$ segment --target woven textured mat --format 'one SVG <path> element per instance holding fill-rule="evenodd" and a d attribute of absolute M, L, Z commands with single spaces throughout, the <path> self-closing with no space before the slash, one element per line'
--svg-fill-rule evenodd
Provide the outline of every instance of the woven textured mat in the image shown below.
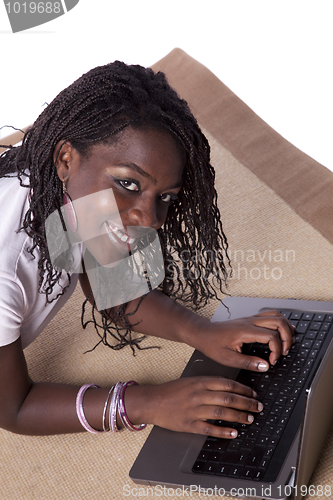
<path fill-rule="evenodd" d="M 256 296 L 325 300 L 332 300 L 333 266 L 332 245 L 316 229 L 302 218 L 272 189 L 220 144 L 208 130 L 204 130 L 212 146 L 212 161 L 217 173 L 216 182 L 224 229 L 230 245 L 230 255 L 234 270 L 227 289 L 231 295 Z M 38 437 L 17 436 L 0 430 L 1 449 L 0 500 L 6 500 L 118 500 L 134 496 L 172 498 L 171 491 L 166 491 L 164 495 L 134 485 L 128 477 L 128 472 L 149 432 L 149 428 L 139 433 L 122 432 L 117 435 L 92 435 L 84 434 Z M 144 346 L 157 345 L 162 348 L 139 352 L 134 358 L 130 349 L 114 352 L 100 344 L 93 352 L 83 354 L 100 340 L 90 325 L 86 330 L 81 329 L 80 318 L 83 295 L 79 286 L 69 301 L 35 342 L 25 350 L 31 376 L 34 380 L 70 383 L 79 385 L 88 382 L 109 386 L 119 380 L 136 380 L 140 383 L 156 384 L 179 377 L 193 351 L 190 347 L 152 338 L 144 340 Z M 333 487 L 333 457 L 331 432 L 312 478 L 312 484 Z M 213 301 L 201 312 L 210 318 L 218 305 Z M 213 496 L 193 493 L 192 498 L 223 498 Z M 307 498 L 323 498 L 318 494 Z"/>

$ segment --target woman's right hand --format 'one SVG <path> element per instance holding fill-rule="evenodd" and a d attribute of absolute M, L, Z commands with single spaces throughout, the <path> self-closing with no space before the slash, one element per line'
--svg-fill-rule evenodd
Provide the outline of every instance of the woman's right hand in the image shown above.
<path fill-rule="evenodd" d="M 130 420 L 134 423 L 147 423 L 152 424 L 175 431 L 201 434 L 230 439 L 237 437 L 237 431 L 231 427 L 219 427 L 206 421 L 209 420 L 224 420 L 229 422 L 251 424 L 254 418 L 253 413 L 258 413 L 263 410 L 263 405 L 256 398 L 256 393 L 250 388 L 235 381 L 219 377 L 207 377 L 187 377 L 160 385 L 154 386 L 131 386 L 126 389 L 125 398 L 126 411 Z"/>

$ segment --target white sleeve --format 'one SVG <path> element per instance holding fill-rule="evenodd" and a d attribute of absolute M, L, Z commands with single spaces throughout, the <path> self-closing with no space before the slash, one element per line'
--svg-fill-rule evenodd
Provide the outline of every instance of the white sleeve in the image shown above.
<path fill-rule="evenodd" d="M 25 306 L 26 307 L 23 294 L 21 288 L 14 280 L 2 273 L 0 275 L 0 346 L 4 346 L 14 342 L 20 337 L 20 330 L 23 319 Z"/>

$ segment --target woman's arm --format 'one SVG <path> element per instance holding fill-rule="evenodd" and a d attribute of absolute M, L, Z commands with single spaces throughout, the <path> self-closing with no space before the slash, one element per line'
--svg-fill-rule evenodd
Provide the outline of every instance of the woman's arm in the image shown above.
<path fill-rule="evenodd" d="M 253 412 L 261 411 L 262 405 L 255 399 L 255 395 L 251 389 L 235 382 L 215 377 L 200 377 L 176 380 L 157 386 L 131 386 L 126 389 L 125 398 L 126 411 L 132 424 L 149 423 L 159 425 L 172 430 L 208 434 L 228 438 L 235 438 L 234 429 L 217 427 L 206 422 L 207 419 L 219 418 L 229 421 L 249 423 L 253 421 Z M 79 432 L 84 430 L 80 423 L 76 414 L 76 398 L 79 387 L 64 384 L 46 383 L 34 383 L 29 377 L 20 339 L 0 349 L 0 374 L 2 382 L 0 386 L 0 427 L 15 433 L 30 435 L 42 435 Z M 102 430 L 102 419 L 104 406 L 109 390 L 91 388 L 85 393 L 83 404 L 86 417 L 90 425 L 95 429 Z M 108 411 L 106 416 L 108 422 Z"/>
<path fill-rule="evenodd" d="M 40 435 L 78 432 L 83 430 L 76 414 L 76 397 L 79 387 L 62 384 L 46 383 L 34 383 L 29 376 L 20 338 L 13 343 L 0 348 L 0 374 L 2 382 L 0 386 L 0 427 L 15 433 L 33 435 Z M 96 390 L 88 390 L 83 398 L 87 417 L 92 426 L 100 429 L 102 425 L 102 415 L 104 403 L 108 393 L 108 389 L 100 389 Z"/>
<path fill-rule="evenodd" d="M 153 290 L 142 301 L 136 313 L 130 316 L 131 324 L 135 326 L 135 331 L 146 335 L 158 337 L 187 344 L 199 350 L 215 361 L 227 365 L 255 371 L 264 371 L 269 369 L 269 364 L 261 358 L 241 354 L 242 347 L 244 343 L 258 342 L 267 343 L 271 351 L 269 362 L 273 366 L 281 355 L 286 355 L 294 341 L 294 329 L 285 317 L 276 311 L 270 311 L 250 317 L 224 322 L 211 323 L 208 319 L 198 315 L 166 296 L 158 290 Z M 87 297 L 92 293 L 87 275 L 83 272 L 80 276 L 81 287 Z M 136 299 L 129 303 L 126 313 L 135 311 L 140 299 Z"/>
<path fill-rule="evenodd" d="M 269 369 L 269 363 L 258 357 L 245 355 L 241 353 L 243 343 L 259 342 L 267 343 L 271 351 L 269 362 L 272 366 L 281 355 L 286 355 L 294 341 L 294 329 L 285 317 L 276 311 L 270 311 L 246 318 L 224 322 L 211 323 L 208 319 L 198 315 L 167 297 L 161 292 L 154 290 L 147 295 L 134 315 L 130 317 L 132 324 L 135 324 L 135 332 L 185 343 L 199 350 L 212 359 L 220 363 L 249 370 L 264 371 Z M 129 304 L 127 312 L 134 311 L 138 303 L 139 298 Z"/>
<path fill-rule="evenodd" d="M 254 413 L 261 411 L 262 406 L 251 389 L 235 382 L 215 377 L 197 377 L 177 380 L 156 386 L 131 386 L 126 389 L 125 401 L 128 417 L 133 424 L 148 423 L 178 431 L 208 434 L 219 437 L 234 438 L 234 429 L 227 427 L 222 428 L 209 424 L 207 420 L 217 418 L 232 422 L 252 423 Z M 256 359 L 250 357 L 251 363 L 239 352 L 242 342 L 258 341 L 268 342 L 275 357 L 279 356 L 282 350 L 284 354 L 291 343 L 292 332 L 288 322 L 274 313 L 226 323 L 212 323 L 176 303 L 155 289 L 143 300 L 137 312 L 131 319 L 138 324 L 135 328 L 139 332 L 189 344 L 198 348 L 212 358 L 225 363 L 259 370 Z M 29 376 L 20 338 L 12 344 L 0 348 L 0 375 L 2 382 L 0 386 L 0 427 L 18 434 L 39 435 L 80 432 L 84 430 L 79 421 L 76 412 L 76 399 L 79 388 L 71 385 L 48 383 L 34 383 Z M 101 430 L 103 411 L 109 388 L 90 388 L 86 393 L 83 401 L 86 418 L 93 428 Z M 81 282 L 84 292 L 89 295 L 90 287 L 83 274 Z M 136 308 L 137 300 L 128 305 L 129 312 Z M 279 330 L 281 339 L 285 340 L 282 349 L 279 335 L 275 329 Z M 119 380 L 110 380 L 110 386 Z"/>

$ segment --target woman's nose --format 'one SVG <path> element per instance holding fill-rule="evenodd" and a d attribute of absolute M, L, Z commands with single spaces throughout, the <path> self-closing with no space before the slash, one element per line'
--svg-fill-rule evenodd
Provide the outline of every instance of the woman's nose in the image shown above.
<path fill-rule="evenodd" d="M 147 201 L 136 205 L 132 207 L 128 210 L 128 216 L 131 222 L 132 220 L 134 225 L 156 228 L 159 227 L 159 222 L 155 203 Z"/>

